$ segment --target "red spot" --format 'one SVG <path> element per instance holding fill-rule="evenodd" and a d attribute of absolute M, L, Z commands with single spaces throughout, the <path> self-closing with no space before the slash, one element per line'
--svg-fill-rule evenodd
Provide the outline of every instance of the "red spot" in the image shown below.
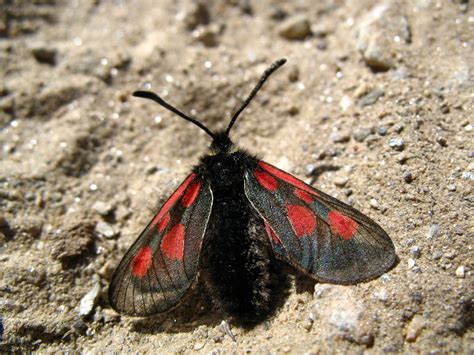
<path fill-rule="evenodd" d="M 277 190 L 278 184 L 277 180 L 267 173 L 261 170 L 255 170 L 254 175 L 261 186 L 262 186 L 266 189 L 273 192 L 273 191 Z"/>
<path fill-rule="evenodd" d="M 188 177 L 175 191 L 171 196 L 165 203 L 159 212 L 155 217 L 152 222 L 151 227 L 154 227 L 169 210 L 179 198 L 180 198 L 184 191 L 193 179 L 194 179 L 196 175 L 197 174 L 193 173 L 188 176 Z"/>
<path fill-rule="evenodd" d="M 201 185 L 200 181 L 195 181 L 194 183 L 190 185 L 183 197 L 181 201 L 184 207 L 190 207 L 193 203 L 197 197 L 200 190 Z"/>
<path fill-rule="evenodd" d="M 352 238 L 356 232 L 358 228 L 358 224 L 354 220 L 349 217 L 342 214 L 336 211 L 330 211 L 328 214 L 328 222 L 333 232 L 334 233 L 342 237 L 343 239 L 348 240 Z"/>
<path fill-rule="evenodd" d="M 170 220 L 170 215 L 171 214 L 167 213 L 165 215 L 158 224 L 158 228 L 159 232 L 163 232 L 163 231 L 166 227 L 168 224 Z"/>
<path fill-rule="evenodd" d="M 137 277 L 141 278 L 145 276 L 150 267 L 152 263 L 152 249 L 148 246 L 143 246 L 135 256 L 132 261 L 131 265 L 132 269 L 132 274 Z"/>
<path fill-rule="evenodd" d="M 273 231 L 270 226 L 267 222 L 266 220 L 265 222 L 265 229 L 268 236 L 272 239 L 278 244 L 281 244 L 281 242 L 280 240 Z"/>
<path fill-rule="evenodd" d="M 297 197 L 299 198 L 303 201 L 309 204 L 313 202 L 314 200 L 314 198 L 306 192 L 297 188 L 296 188 L 294 192 Z"/>
<path fill-rule="evenodd" d="M 259 164 L 261 167 L 270 173 L 282 180 L 300 189 L 313 195 L 319 196 L 318 195 L 318 193 L 311 188 L 311 187 L 307 185 L 302 181 L 291 175 L 283 171 L 272 166 L 261 161 L 260 160 Z"/>
<path fill-rule="evenodd" d="M 317 223 L 316 218 L 312 212 L 307 208 L 303 206 L 297 205 L 287 205 L 286 207 L 291 224 L 297 236 L 300 237 L 307 235 L 311 235 L 314 231 Z"/>
<path fill-rule="evenodd" d="M 184 251 L 184 244 L 185 228 L 183 224 L 178 223 L 174 226 L 171 229 L 163 238 L 161 242 L 161 249 L 164 254 L 168 259 L 177 260 L 182 260 Z"/>

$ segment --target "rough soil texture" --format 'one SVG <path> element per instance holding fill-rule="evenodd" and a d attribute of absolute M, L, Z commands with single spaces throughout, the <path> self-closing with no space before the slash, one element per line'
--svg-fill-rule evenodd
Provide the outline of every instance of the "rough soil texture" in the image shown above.
<path fill-rule="evenodd" d="M 0 142 L 2 150 L 0 177 L 0 350 L 194 352 L 217 354 L 231 352 L 264 352 L 473 353 L 472 269 L 473 262 L 473 122 L 474 4 L 468 1 L 428 0 L 399 1 L 271 1 L 233 0 L 196 3 L 189 1 L 63 1 L 2 1 L 0 7 Z M 307 282 L 291 269 L 292 286 L 276 316 L 248 331 L 230 324 L 235 343 L 221 323 L 223 316 L 211 298 L 199 289 L 173 312 L 146 319 L 120 316 L 109 307 L 106 294 L 113 269 L 154 212 L 183 179 L 210 143 L 206 134 L 153 103 L 131 97 L 135 89 L 151 89 L 214 129 L 223 128 L 268 64 L 283 56 L 289 62 L 271 78 L 231 133 L 236 142 L 269 161 L 358 208 L 380 223 L 393 239 L 400 261 L 393 270 L 373 281 L 352 286 L 339 286 Z"/>

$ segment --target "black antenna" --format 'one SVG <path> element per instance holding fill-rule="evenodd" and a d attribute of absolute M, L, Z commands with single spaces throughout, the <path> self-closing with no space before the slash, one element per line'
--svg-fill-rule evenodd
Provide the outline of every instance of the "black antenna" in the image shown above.
<path fill-rule="evenodd" d="M 152 100 L 174 113 L 178 115 L 184 119 L 194 124 L 206 132 L 213 140 L 215 137 L 214 133 L 202 123 L 195 119 L 183 113 L 168 103 L 156 94 L 152 92 L 146 91 L 134 91 L 133 96 Z"/>
<path fill-rule="evenodd" d="M 245 101 L 233 116 L 231 120 L 225 133 L 228 135 L 232 127 L 236 121 L 241 112 L 245 109 L 257 93 L 261 88 L 270 75 L 279 68 L 286 63 L 287 59 L 283 58 L 276 61 L 267 68 L 262 75 L 259 80 L 259 81 Z"/>

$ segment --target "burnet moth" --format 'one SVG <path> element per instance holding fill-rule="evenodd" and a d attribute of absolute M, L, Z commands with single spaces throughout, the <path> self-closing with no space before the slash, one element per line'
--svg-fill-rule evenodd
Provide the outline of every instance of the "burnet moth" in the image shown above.
<path fill-rule="evenodd" d="M 199 163 L 165 203 L 126 253 L 113 276 L 109 290 L 110 304 L 116 311 L 131 315 L 146 316 L 166 311 L 176 306 L 198 278 L 202 278 L 225 314 L 237 320 L 256 321 L 268 312 L 274 280 L 268 275 L 278 259 L 288 263 L 318 281 L 339 284 L 351 284 L 375 278 L 390 269 L 396 261 L 394 246 L 386 232 L 372 220 L 350 206 L 309 185 L 289 174 L 235 146 L 228 135 L 238 117 L 248 105 L 271 74 L 285 63 L 286 59 L 279 59 L 266 70 L 249 96 L 233 116 L 226 130 L 214 132 L 197 120 L 181 112 L 154 93 L 143 91 L 134 92 L 134 96 L 152 100 L 205 131 L 212 139 L 208 153 L 201 157 Z"/>

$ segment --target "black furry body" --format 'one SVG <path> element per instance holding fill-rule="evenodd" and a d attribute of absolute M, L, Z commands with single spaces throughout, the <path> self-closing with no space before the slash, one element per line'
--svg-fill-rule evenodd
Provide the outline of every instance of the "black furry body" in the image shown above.
<path fill-rule="evenodd" d="M 214 149 L 216 154 L 203 156 L 200 165 L 193 170 L 198 174 L 210 182 L 214 200 L 210 219 L 204 242 L 201 263 L 201 272 L 206 285 L 226 313 L 235 319 L 244 322 L 252 322 L 267 315 L 270 309 L 269 304 L 275 284 L 273 274 L 274 262 L 270 242 L 265 232 L 264 222 L 248 201 L 244 191 L 244 172 L 253 170 L 258 164 L 257 159 L 245 151 L 239 150 L 229 153 L 232 146 L 227 137 L 222 136 L 223 140 Z"/>

